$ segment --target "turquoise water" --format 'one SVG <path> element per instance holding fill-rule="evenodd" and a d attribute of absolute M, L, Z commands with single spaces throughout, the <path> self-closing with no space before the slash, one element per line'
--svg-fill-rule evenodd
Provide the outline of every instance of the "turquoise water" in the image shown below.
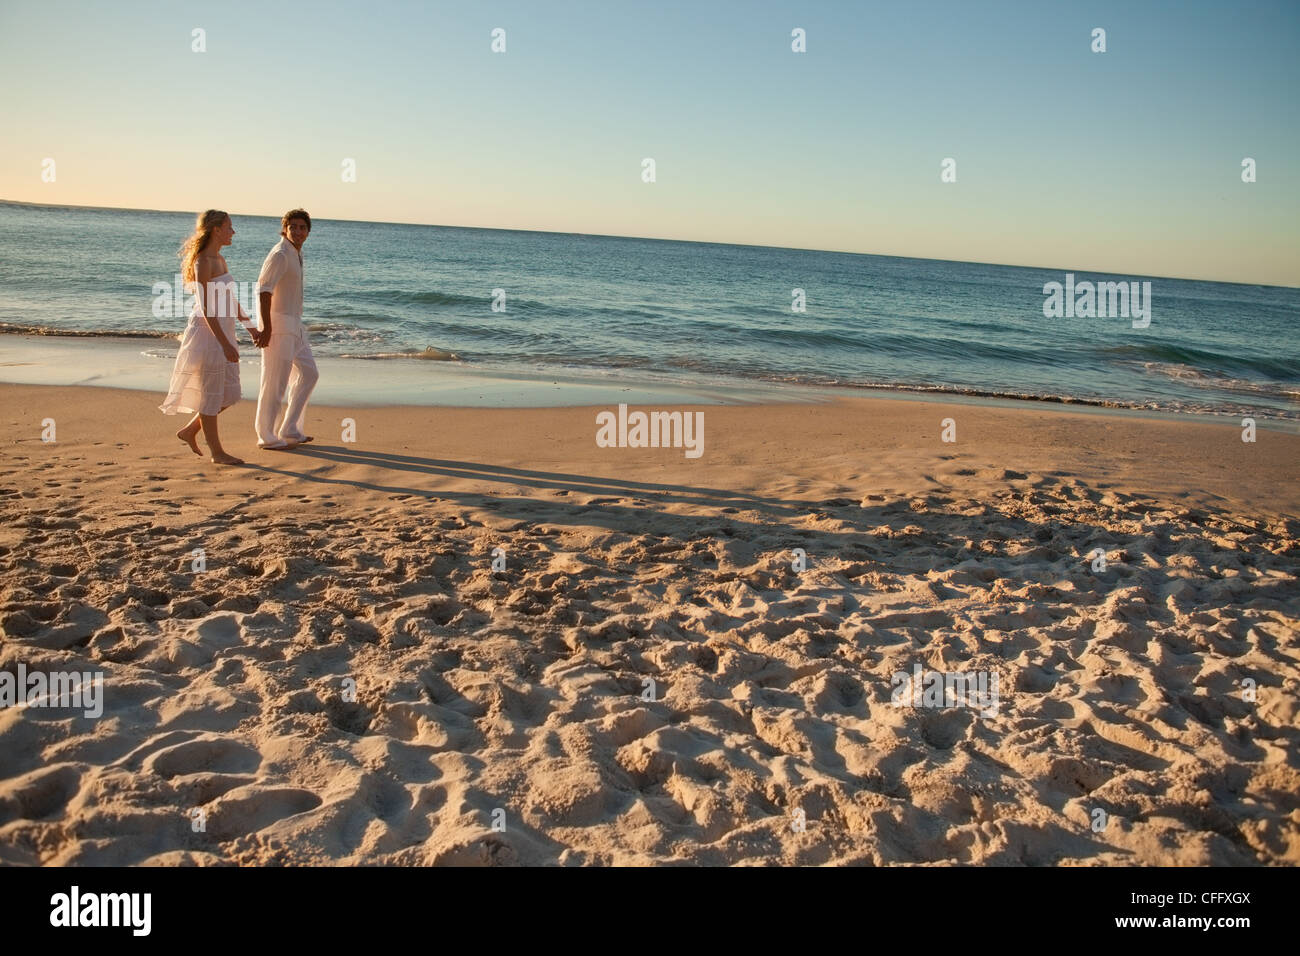
<path fill-rule="evenodd" d="M 305 315 L 316 354 L 382 369 L 385 362 L 416 363 L 431 383 L 452 366 L 505 376 L 575 373 L 693 383 L 781 383 L 809 387 L 883 388 L 1073 401 L 1168 411 L 1300 419 L 1300 289 L 1074 272 L 1074 281 L 1150 281 L 1150 325 L 1139 329 L 1126 317 L 1045 318 L 1044 283 L 1065 281 L 1067 266 L 1054 270 L 784 249 L 578 235 L 318 220 L 306 245 Z M 155 316 L 155 283 L 174 282 L 177 248 L 193 223 L 193 214 L 0 204 L 0 321 L 13 326 L 96 335 L 138 334 L 141 356 L 168 371 L 186 314 Z M 278 219 L 235 216 L 236 242 L 224 251 L 235 279 L 253 285 L 263 257 L 278 237 Z M 795 288 L 805 290 L 806 312 L 791 311 Z"/>

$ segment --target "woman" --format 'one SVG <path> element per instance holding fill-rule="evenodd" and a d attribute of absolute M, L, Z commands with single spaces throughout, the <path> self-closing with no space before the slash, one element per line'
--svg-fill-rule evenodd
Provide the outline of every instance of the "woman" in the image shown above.
<path fill-rule="evenodd" d="M 246 324 L 250 321 L 238 300 L 234 280 L 219 249 L 232 243 L 235 232 L 229 216 L 220 210 L 208 210 L 197 217 L 195 231 L 181 247 L 182 277 L 187 289 L 195 292 L 194 306 L 175 363 L 168 396 L 160 408 L 165 414 L 194 413 L 194 417 L 175 434 L 198 455 L 202 454 L 195 439 L 201 429 L 215 464 L 244 465 L 244 461 L 225 452 L 218 436 L 217 415 L 240 399 L 239 354 L 235 344 L 235 316 Z"/>

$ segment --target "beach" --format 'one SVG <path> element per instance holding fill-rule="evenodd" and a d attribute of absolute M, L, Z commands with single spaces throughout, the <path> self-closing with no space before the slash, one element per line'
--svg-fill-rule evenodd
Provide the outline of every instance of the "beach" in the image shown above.
<path fill-rule="evenodd" d="M 715 405 L 647 404 L 631 408 L 703 414 L 698 457 L 681 447 L 601 447 L 597 415 L 618 405 L 518 408 L 309 406 L 311 444 L 284 454 L 256 450 L 248 400 L 220 416 L 223 441 L 248 467 L 223 469 L 195 456 L 172 435 L 183 422 L 158 414 L 159 393 L 129 389 L 1 384 L 0 671 L 103 673 L 101 711 L 32 704 L 0 708 L 0 863 L 73 865 L 368 864 L 1280 865 L 1300 863 L 1300 484 L 1300 435 L 1262 427 L 1245 443 L 1242 426 L 1025 404 L 990 405 L 884 397 Z M 928 676 L 980 676 L 950 701 Z"/>

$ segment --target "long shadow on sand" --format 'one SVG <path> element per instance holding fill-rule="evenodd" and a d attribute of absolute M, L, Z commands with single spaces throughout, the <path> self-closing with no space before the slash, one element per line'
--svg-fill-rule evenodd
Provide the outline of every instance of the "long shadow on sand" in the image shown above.
<path fill-rule="evenodd" d="M 734 490 L 512 468 L 482 463 L 435 459 L 316 445 L 297 448 L 293 455 L 341 465 L 363 465 L 409 475 L 421 475 L 499 483 L 507 487 L 602 496 L 586 502 L 569 504 L 557 497 L 524 497 L 484 492 L 468 492 L 335 477 L 250 463 L 248 468 L 325 485 L 337 485 L 437 501 L 453 501 L 468 509 L 483 509 L 503 519 L 551 525 L 595 526 L 635 534 L 649 528 L 648 515 L 654 515 L 655 534 L 685 541 L 716 537 L 749 540 L 778 531 L 790 543 L 806 544 L 815 540 L 818 553 L 857 559 L 880 558 L 872 544 L 872 530 L 884 525 L 900 527 L 920 523 L 924 531 L 915 543 L 927 549 L 927 564 L 938 546 L 954 564 L 972 556 L 966 550 L 977 519 L 944 512 L 915 512 L 905 500 L 863 507 L 859 499 L 840 497 L 820 501 L 776 498 Z M 1033 540 L 1040 528 L 1031 521 L 998 516 L 1016 527 L 1016 537 Z M 799 524 L 831 518 L 852 528 L 803 527 Z M 669 509 L 675 506 L 708 507 L 710 514 L 678 513 Z M 756 521 L 741 516 L 741 510 L 757 516 Z M 889 548 L 897 560 L 898 542 Z M 1072 532 L 1079 534 L 1085 526 L 1075 525 Z M 1088 533 L 1102 533 L 1102 529 L 1088 527 Z"/>
<path fill-rule="evenodd" d="M 314 444 L 298 448 L 291 454 L 324 463 L 368 466 L 407 475 L 421 475 L 499 483 L 506 487 L 603 496 L 583 503 L 567 503 L 558 497 L 525 497 L 483 492 L 467 492 L 336 477 L 250 463 L 248 468 L 320 484 L 351 487 L 435 501 L 452 501 L 468 509 L 482 509 L 506 521 L 522 521 L 551 526 L 599 527 L 630 534 L 650 533 L 684 542 L 713 538 L 763 543 L 763 547 L 805 546 L 810 554 L 860 561 L 880 561 L 901 572 L 940 570 L 989 555 L 987 551 L 972 551 L 972 543 L 994 538 L 1006 550 L 1053 552 L 1056 560 L 1070 553 L 1081 560 L 1093 546 L 1118 547 L 1130 537 L 1082 520 L 1035 520 L 1003 512 L 987 503 L 980 513 L 958 513 L 942 508 L 949 496 L 939 489 L 917 496 L 924 503 L 916 509 L 908 499 L 870 505 L 858 498 L 786 499 L 706 486 L 679 485 L 498 466 L 484 463 L 426 458 Z M 677 513 L 673 506 L 706 507 L 711 513 Z M 1027 569 L 1037 562 L 1017 560 L 1014 566 Z M 838 529 L 825 526 L 827 518 L 840 523 Z"/>
<path fill-rule="evenodd" d="M 502 482 L 511 485 L 604 495 L 619 493 L 670 500 L 685 504 L 702 504 L 719 507 L 742 506 L 764 510 L 778 517 L 809 513 L 811 502 L 766 497 L 735 490 L 686 485 L 676 485 L 556 472 L 548 472 L 450 460 L 430 459 L 332 446 L 311 445 L 298 447 L 292 454 L 342 464 L 381 467 L 397 472 Z M 438 498 L 455 497 L 447 493 L 426 489 L 396 488 L 364 482 L 338 479 L 322 479 L 296 472 L 251 464 L 256 469 L 294 475 L 311 480 L 327 480 L 375 490 Z"/>

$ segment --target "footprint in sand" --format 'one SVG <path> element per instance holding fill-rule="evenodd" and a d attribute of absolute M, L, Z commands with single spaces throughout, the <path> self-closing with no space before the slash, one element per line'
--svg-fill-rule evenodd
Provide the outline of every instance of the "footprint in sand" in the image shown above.
<path fill-rule="evenodd" d="M 47 817 L 64 807 L 81 787 L 81 775 L 76 766 L 64 764 L 36 770 L 4 783 L 0 788 L 0 826 L 17 819 L 35 820 Z"/>
<path fill-rule="evenodd" d="M 165 778 L 201 772 L 240 774 L 256 772 L 261 763 L 261 755 L 253 748 L 236 740 L 218 737 L 207 737 L 181 743 L 162 750 L 150 756 L 144 763 L 144 769 Z"/>
<path fill-rule="evenodd" d="M 206 831 L 212 839 L 223 841 L 262 830 L 281 820 L 316 809 L 324 802 L 313 792 L 295 788 L 265 788 L 254 785 L 233 790 L 218 799 L 210 809 Z"/>

